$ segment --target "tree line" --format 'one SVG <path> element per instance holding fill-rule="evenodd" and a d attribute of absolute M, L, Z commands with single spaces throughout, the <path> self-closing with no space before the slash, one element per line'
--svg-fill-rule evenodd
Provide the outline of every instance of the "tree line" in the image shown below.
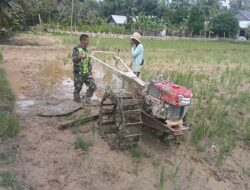
<path fill-rule="evenodd" d="M 238 31 L 238 24 L 237 20 L 231 13 L 241 9 L 250 10 L 250 0 L 230 0 L 228 5 L 226 0 L 138 0 L 50 0 L 0 0 L 0 29 L 4 29 L 12 31 L 19 30 L 24 30 L 36 25 L 43 26 L 43 30 L 51 28 L 58 29 L 69 29 L 69 25 L 73 25 L 73 29 L 97 32 L 130 33 L 136 30 L 145 35 L 156 35 L 166 28 L 167 35 L 182 36 L 209 36 L 232 37 L 236 35 Z M 112 14 L 128 16 L 126 25 L 112 27 L 108 25 L 108 20 Z"/>

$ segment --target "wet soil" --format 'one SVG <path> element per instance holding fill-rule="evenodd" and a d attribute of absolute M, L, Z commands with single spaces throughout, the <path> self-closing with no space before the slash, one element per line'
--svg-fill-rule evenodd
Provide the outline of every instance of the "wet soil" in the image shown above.
<path fill-rule="evenodd" d="M 70 61 L 68 57 L 71 49 L 62 46 L 58 46 L 54 39 L 51 42 L 51 36 L 41 36 L 43 47 L 38 39 L 38 44 L 29 45 L 33 40 L 32 36 L 27 35 L 13 38 L 11 45 L 1 45 L 4 57 L 4 67 L 7 71 L 9 80 L 17 95 L 16 109 L 20 116 L 21 133 L 17 141 L 19 148 L 20 163 L 15 167 L 19 168 L 24 180 L 32 189 L 39 190 L 92 190 L 129 189 L 148 190 L 159 189 L 160 183 L 160 172 L 164 170 L 164 189 L 188 189 L 193 190 L 208 189 L 217 190 L 250 189 L 250 173 L 243 172 L 243 168 L 250 169 L 249 152 L 239 147 L 226 159 L 225 165 L 220 168 L 215 167 L 200 157 L 186 139 L 166 145 L 150 134 L 144 134 L 139 143 L 139 147 L 150 152 L 150 156 L 139 158 L 132 157 L 129 151 L 113 151 L 97 134 L 92 132 L 93 122 L 81 126 L 79 131 L 76 135 L 71 129 L 59 130 L 55 127 L 61 123 L 83 114 L 88 109 L 92 108 L 91 105 L 85 109 L 66 117 L 40 117 L 38 113 L 51 112 L 61 113 L 67 110 L 77 108 L 78 104 L 73 103 L 72 98 L 73 85 Z M 102 91 L 105 87 L 105 83 L 112 83 L 113 77 L 98 71 L 102 68 L 97 66 L 95 73 L 99 89 L 94 98 L 98 101 L 101 97 Z M 78 135 L 92 140 L 94 144 L 87 152 L 75 149 L 74 144 Z M 44 46 L 46 39 L 50 45 Z M 213 150 L 211 147 L 211 155 Z"/>

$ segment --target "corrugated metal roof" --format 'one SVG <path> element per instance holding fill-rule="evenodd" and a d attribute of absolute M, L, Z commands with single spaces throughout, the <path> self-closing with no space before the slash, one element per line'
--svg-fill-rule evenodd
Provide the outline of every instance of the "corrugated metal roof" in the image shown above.
<path fill-rule="evenodd" d="M 245 19 L 250 21 L 250 11 L 244 10 L 240 10 L 238 11 Z"/>
<path fill-rule="evenodd" d="M 112 18 L 116 24 L 126 24 L 127 22 L 127 17 L 126 16 L 118 15 L 111 15 Z"/>
<path fill-rule="evenodd" d="M 240 13 L 250 20 L 250 11 L 244 10 L 239 11 Z"/>

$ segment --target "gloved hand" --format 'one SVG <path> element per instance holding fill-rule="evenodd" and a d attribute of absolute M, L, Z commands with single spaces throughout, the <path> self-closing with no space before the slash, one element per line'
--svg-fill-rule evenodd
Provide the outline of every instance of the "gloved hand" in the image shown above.
<path fill-rule="evenodd" d="M 79 58 L 82 59 L 86 59 L 87 57 L 87 55 L 79 55 Z"/>
<path fill-rule="evenodd" d="M 78 56 L 79 59 L 86 59 L 88 57 L 86 53 L 84 52 L 80 52 Z"/>

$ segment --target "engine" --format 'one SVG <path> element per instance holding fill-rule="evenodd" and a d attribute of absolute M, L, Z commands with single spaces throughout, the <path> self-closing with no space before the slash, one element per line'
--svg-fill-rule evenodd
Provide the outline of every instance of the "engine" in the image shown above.
<path fill-rule="evenodd" d="M 192 95 L 191 91 L 186 88 L 172 83 L 167 81 L 151 81 L 147 87 L 146 90 L 145 96 L 146 102 L 148 109 L 151 113 L 153 115 L 159 119 L 161 119 L 165 121 L 172 120 L 170 121 L 179 120 L 183 120 L 186 114 L 188 107 L 191 103 Z"/>

